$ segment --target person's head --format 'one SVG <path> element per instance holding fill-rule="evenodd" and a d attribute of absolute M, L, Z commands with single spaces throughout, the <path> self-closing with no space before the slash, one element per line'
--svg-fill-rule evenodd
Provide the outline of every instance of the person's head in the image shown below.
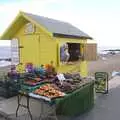
<path fill-rule="evenodd" d="M 62 45 L 64 46 L 63 47 L 66 49 L 68 49 L 68 44 L 66 43 Z"/>

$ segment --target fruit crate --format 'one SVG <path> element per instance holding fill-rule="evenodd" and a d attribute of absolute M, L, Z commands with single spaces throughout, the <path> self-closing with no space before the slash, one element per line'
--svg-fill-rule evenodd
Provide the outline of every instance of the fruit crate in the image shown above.
<path fill-rule="evenodd" d="M 2 97 L 9 98 L 17 95 L 19 90 L 20 90 L 20 86 L 19 83 L 11 81 L 4 81 L 2 85 L 1 87 L 0 85 L 0 96 Z"/>
<path fill-rule="evenodd" d="M 22 86 L 21 84 L 21 91 L 28 92 L 32 92 L 38 88 L 40 87 L 40 85 L 32 86 L 27 85 L 23 84 Z"/>

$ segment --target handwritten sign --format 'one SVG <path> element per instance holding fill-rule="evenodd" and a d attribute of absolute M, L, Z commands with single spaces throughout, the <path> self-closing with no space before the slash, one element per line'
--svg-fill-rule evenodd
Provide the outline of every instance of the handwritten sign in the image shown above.
<path fill-rule="evenodd" d="M 97 93 L 108 93 L 108 73 L 106 72 L 96 72 L 95 75 L 95 81 L 96 79 L 95 84 L 95 88 Z"/>

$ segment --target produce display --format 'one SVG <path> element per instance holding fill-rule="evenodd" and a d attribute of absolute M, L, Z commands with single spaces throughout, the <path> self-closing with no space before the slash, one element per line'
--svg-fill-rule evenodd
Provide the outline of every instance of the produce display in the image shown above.
<path fill-rule="evenodd" d="M 56 84 L 57 88 L 58 86 L 61 91 L 66 93 L 71 92 L 79 87 L 81 83 L 82 84 L 84 82 L 82 77 L 81 79 L 81 76 L 77 73 L 72 74 L 68 73 L 64 74 L 65 79 L 62 83 L 62 85 L 58 78 L 57 77 L 54 81 L 54 84 Z"/>
<path fill-rule="evenodd" d="M 79 88 L 84 84 L 85 84 L 90 81 L 90 79 L 81 77 L 79 73 L 57 73 L 55 70 L 54 64 L 51 62 L 50 64 L 42 65 L 41 65 L 38 67 L 35 66 L 31 63 L 26 63 L 24 71 L 23 69 L 21 70 L 26 72 L 22 73 L 24 72 L 18 72 L 18 68 L 17 70 L 16 66 L 12 66 L 10 71 L 8 72 L 7 77 L 7 78 L 11 78 L 8 80 L 13 80 L 17 81 L 20 85 L 20 90 L 23 92 L 35 94 L 40 95 L 39 97 L 43 96 L 47 97 L 51 99 L 60 97 L 64 97 L 66 93 L 67 94 L 70 93 Z M 97 83 L 97 88 L 100 89 L 102 89 L 101 86 L 104 87 L 105 87 L 104 81 L 98 84 Z M 20 68 L 19 70 L 21 71 Z M 18 67 L 20 67 L 19 65 Z"/>
<path fill-rule="evenodd" d="M 79 80 L 79 81 L 83 79 L 80 75 L 79 73 L 64 73 L 64 77 L 67 79 Z"/>
<path fill-rule="evenodd" d="M 80 87 L 80 85 L 84 84 L 85 81 L 88 81 L 88 79 L 82 78 L 79 73 L 71 73 L 73 74 L 69 73 L 65 73 L 63 74 L 65 79 L 63 81 L 59 80 L 58 76 L 57 75 L 52 78 L 48 77 L 50 78 L 44 77 L 45 78 L 35 77 L 36 78 L 27 76 L 24 82 L 25 85 L 34 86 L 39 85 L 45 83 L 52 83 L 52 87 L 54 84 L 54 88 L 56 85 L 58 90 L 58 87 L 60 91 L 65 93 L 69 93 Z M 39 91 L 40 94 L 41 90 L 40 90 L 36 90 Z M 45 93 L 46 95 L 46 92 Z M 42 96 L 42 93 L 41 94 Z"/>
<path fill-rule="evenodd" d="M 33 86 L 40 84 L 41 79 L 39 78 L 32 78 L 34 79 L 30 78 L 28 78 L 24 80 L 24 84 L 28 85 Z"/>
<path fill-rule="evenodd" d="M 40 83 L 34 80 L 26 80 L 24 83 L 24 84 L 34 86 Z"/>
<path fill-rule="evenodd" d="M 41 86 L 40 87 L 40 88 L 35 90 L 34 93 L 39 95 L 47 97 L 52 99 L 53 98 L 61 97 L 65 96 L 65 93 L 64 93 L 58 90 L 60 89 L 53 84 L 46 84 Z"/>

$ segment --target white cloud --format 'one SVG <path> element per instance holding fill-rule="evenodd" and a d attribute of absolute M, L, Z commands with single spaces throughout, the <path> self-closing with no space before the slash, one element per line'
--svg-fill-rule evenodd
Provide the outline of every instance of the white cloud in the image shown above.
<path fill-rule="evenodd" d="M 88 8 L 86 8 L 86 6 L 79 7 L 79 4 L 76 8 L 74 1 L 78 1 L 77 0 L 32 0 L 30 1 L 24 1 L 17 3 L 18 2 L 14 3 L 5 4 L 1 6 L 0 7 L 1 22 L 0 27 L 0 35 L 5 30 L 15 17 L 19 11 L 19 10 L 23 10 L 23 11 L 32 13 L 37 14 L 42 16 L 46 16 L 52 18 L 61 20 L 66 21 L 71 23 L 82 30 L 90 35 L 97 40 L 98 44 L 101 45 L 116 45 L 120 44 L 119 41 L 120 38 L 119 33 L 120 23 L 119 25 L 120 17 L 120 13 L 119 15 L 120 10 L 116 8 L 117 9 L 107 9 L 107 7 L 103 9 L 98 9 L 95 7 L 91 6 Z"/>
<path fill-rule="evenodd" d="M 42 0 L 35 2 L 35 0 L 34 0 L 30 2 L 13 3 L 12 3 L 1 5 L 0 6 L 0 14 L 2 15 L 0 19 L 1 19 L 1 23 L 4 23 L 0 25 L 1 26 L 0 29 L 0 33 L 2 33 L 13 20 L 20 10 L 22 11 L 34 13 L 38 13 L 44 11 L 45 5 L 46 5 L 48 0 L 42 1 L 44 0 Z M 51 2 L 55 0 L 50 0 Z"/>
<path fill-rule="evenodd" d="M 49 5 L 54 4 L 60 3 L 64 1 L 63 0 L 59 1 L 60 0 L 32 0 L 29 2 L 25 1 L 27 2 L 12 3 L 1 5 L 0 6 L 0 14 L 2 15 L 1 18 L 1 23 L 2 23 L 4 24 L 0 24 L 1 28 L 0 26 L 0 34 L 2 34 L 10 24 L 16 16 L 20 10 L 21 11 L 32 13 L 37 14 L 38 14 L 42 16 L 46 16 L 50 17 L 54 16 L 51 14 L 55 14 L 53 12 L 54 11 L 49 9 Z M 67 1 L 69 0 L 65 0 Z M 52 12 L 50 12 L 51 10 Z"/>

